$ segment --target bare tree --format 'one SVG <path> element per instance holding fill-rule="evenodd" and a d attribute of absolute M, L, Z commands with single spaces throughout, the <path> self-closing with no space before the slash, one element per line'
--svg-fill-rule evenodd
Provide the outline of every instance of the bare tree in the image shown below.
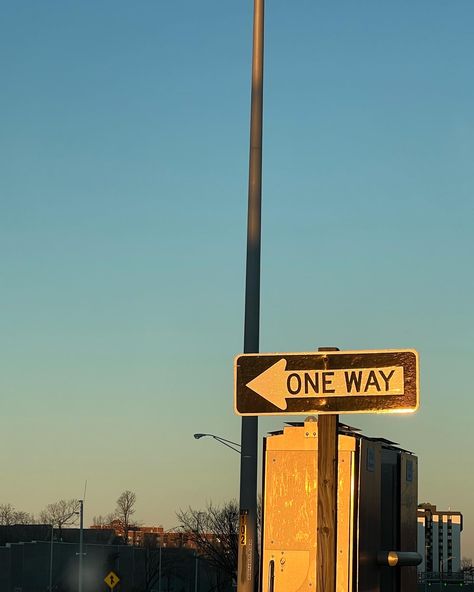
<path fill-rule="evenodd" d="M 121 528 L 123 532 L 124 542 L 128 543 L 128 535 L 130 528 L 135 525 L 130 519 L 135 512 L 136 494 L 129 490 L 125 490 L 119 497 L 116 502 L 115 519 L 119 521 Z"/>
<path fill-rule="evenodd" d="M 68 500 L 62 500 L 49 504 L 45 509 L 40 512 L 40 521 L 45 524 L 51 524 L 59 529 L 59 538 L 61 535 L 61 529 L 66 526 L 70 526 L 76 523 L 80 508 L 80 502 L 76 499 L 72 499 Z"/>
<path fill-rule="evenodd" d="M 224 576 L 223 587 L 235 580 L 237 566 L 239 513 L 238 504 L 234 499 L 220 507 L 214 506 L 211 501 L 204 511 L 197 511 L 191 508 L 177 512 L 177 517 L 181 527 L 188 535 L 197 549 L 198 554 L 202 557 L 214 568 Z"/>
<path fill-rule="evenodd" d="M 471 571 L 473 567 L 473 562 L 471 558 L 466 557 L 462 557 L 462 559 L 460 565 L 462 571 Z"/>
<path fill-rule="evenodd" d="M 15 511 L 15 524 L 25 525 L 28 524 L 34 524 L 36 521 L 33 515 L 29 514 L 28 512 L 22 511 Z"/>
<path fill-rule="evenodd" d="M 0 525 L 5 525 L 7 526 L 17 524 L 30 524 L 34 522 L 34 517 L 24 511 L 17 511 L 11 503 L 0 504 Z"/>
<path fill-rule="evenodd" d="M 0 525 L 4 525 L 8 526 L 14 524 L 15 522 L 14 518 L 15 512 L 14 506 L 9 503 L 0 505 Z"/>
<path fill-rule="evenodd" d="M 112 523 L 115 519 L 115 515 L 112 513 L 110 513 L 106 515 L 102 515 L 94 516 L 92 522 L 93 526 L 106 527 L 112 528 Z"/>

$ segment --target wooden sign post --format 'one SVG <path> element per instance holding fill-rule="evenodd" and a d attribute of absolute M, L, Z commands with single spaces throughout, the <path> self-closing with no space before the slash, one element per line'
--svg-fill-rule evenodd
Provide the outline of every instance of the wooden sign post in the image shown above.
<path fill-rule="evenodd" d="M 337 508 L 338 462 L 338 429 L 339 417 L 336 413 L 327 415 L 318 415 L 318 456 L 317 517 L 317 536 L 316 545 L 317 549 L 316 586 L 316 591 L 336 592 L 337 539 Z M 338 348 L 319 348 L 318 351 L 339 351 Z"/>
<path fill-rule="evenodd" d="M 318 462 L 317 509 L 317 558 L 316 591 L 336 592 L 337 534 L 337 506 L 338 458 L 338 415 L 320 415 L 318 419 Z"/>

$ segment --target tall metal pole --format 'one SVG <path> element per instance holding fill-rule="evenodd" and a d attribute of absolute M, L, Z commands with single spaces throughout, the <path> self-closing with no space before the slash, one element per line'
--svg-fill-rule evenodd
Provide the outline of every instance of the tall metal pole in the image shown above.
<path fill-rule="evenodd" d="M 83 500 L 79 500 L 80 506 L 80 522 L 79 545 L 79 559 L 78 580 L 78 592 L 83 592 L 83 507 L 84 503 Z"/>
<path fill-rule="evenodd" d="M 55 525 L 51 524 L 51 528 L 50 549 L 50 555 L 49 576 L 49 592 L 52 592 L 53 566 L 53 561 L 54 539 L 54 526 Z"/>
<path fill-rule="evenodd" d="M 158 592 L 161 592 L 161 588 L 162 570 L 162 543 L 163 545 L 162 538 L 162 534 L 160 534 L 160 539 L 159 537 L 160 542 L 159 551 L 159 577 L 158 588 Z"/>
<path fill-rule="evenodd" d="M 195 551 L 195 577 L 194 592 L 198 592 L 198 583 L 199 565 L 199 559 L 197 553 L 197 551 Z"/>
<path fill-rule="evenodd" d="M 260 282 L 262 154 L 263 102 L 263 58 L 264 36 L 264 0 L 254 0 L 251 105 L 248 203 L 247 249 L 244 337 L 244 353 L 255 353 L 259 351 Z M 254 592 L 257 588 L 257 481 L 258 417 L 242 417 L 241 434 L 240 501 L 240 532 L 244 529 L 245 535 L 239 539 L 238 567 L 237 578 L 238 592 Z"/>

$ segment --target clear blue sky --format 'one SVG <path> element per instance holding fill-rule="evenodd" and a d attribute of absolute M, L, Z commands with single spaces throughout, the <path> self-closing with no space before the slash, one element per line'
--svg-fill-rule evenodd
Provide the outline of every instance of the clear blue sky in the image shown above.
<path fill-rule="evenodd" d="M 173 527 L 177 509 L 238 496 L 238 455 L 208 440 L 194 441 L 192 433 L 207 430 L 238 441 L 241 427 L 232 405 L 233 356 L 242 350 L 252 2 L 95 1 L 7 0 L 1 5 L 0 182 L 0 388 L 2 403 L 0 444 L 1 500 L 33 513 L 56 499 L 82 496 L 84 480 L 88 479 L 87 518 L 112 510 L 120 491 L 133 488 L 138 495 L 137 519 Z M 474 105 L 472 0 L 327 2 L 272 0 L 267 3 L 264 154 L 261 351 L 309 351 L 321 345 L 336 345 L 342 349 L 417 348 L 421 358 L 421 409 L 412 417 L 349 416 L 344 419 L 369 433 L 390 438 L 420 455 L 420 500 L 462 511 L 465 516 L 464 554 L 474 556 L 472 366 L 474 354 L 472 304 Z M 262 434 L 283 424 L 281 416 L 260 421 Z"/>

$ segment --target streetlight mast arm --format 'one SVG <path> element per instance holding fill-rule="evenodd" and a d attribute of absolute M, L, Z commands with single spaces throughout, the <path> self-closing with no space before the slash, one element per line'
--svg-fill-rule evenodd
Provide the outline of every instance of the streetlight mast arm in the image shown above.
<path fill-rule="evenodd" d="M 206 433 L 197 433 L 193 435 L 195 439 L 199 439 L 203 437 L 210 437 L 221 443 L 231 449 L 240 454 L 241 452 L 240 448 L 240 444 L 222 437 L 218 436 L 214 434 Z"/>
<path fill-rule="evenodd" d="M 241 453 L 240 446 L 239 444 L 230 441 L 223 438 L 217 436 L 213 436 L 213 438 L 224 445 L 240 454 Z M 238 448 L 234 447 L 236 446 L 240 447 Z M 230 445 L 233 444 L 234 446 Z"/>

